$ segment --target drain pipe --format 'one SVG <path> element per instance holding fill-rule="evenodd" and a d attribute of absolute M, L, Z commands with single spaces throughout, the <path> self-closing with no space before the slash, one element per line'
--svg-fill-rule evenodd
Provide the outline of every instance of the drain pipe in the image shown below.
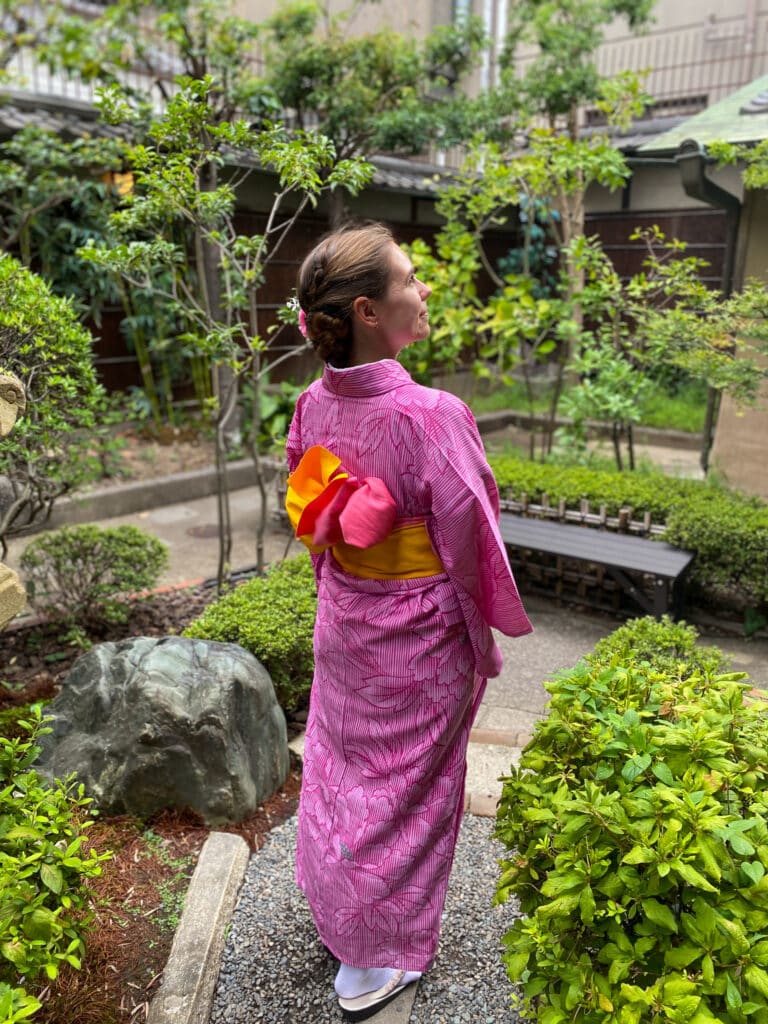
<path fill-rule="evenodd" d="M 717 185 L 706 176 L 705 167 L 709 161 L 701 144 L 691 138 L 680 144 L 675 160 L 680 170 L 682 184 L 686 194 L 711 206 L 725 211 L 728 225 L 724 263 L 720 287 L 724 296 L 728 297 L 732 293 L 735 262 L 736 247 L 742 204 L 738 197 Z M 720 392 L 713 388 L 709 388 L 700 462 L 703 472 L 707 472 L 720 396 Z"/>

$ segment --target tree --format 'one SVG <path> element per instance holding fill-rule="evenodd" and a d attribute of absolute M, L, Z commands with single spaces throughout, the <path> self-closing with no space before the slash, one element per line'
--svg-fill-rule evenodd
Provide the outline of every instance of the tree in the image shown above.
<path fill-rule="evenodd" d="M 440 26 L 420 43 L 387 29 L 355 37 L 344 27 L 350 10 L 331 19 L 314 0 L 290 0 L 266 23 L 264 84 L 271 92 L 273 107 L 288 112 L 290 126 L 300 131 L 315 127 L 332 140 L 339 158 L 367 157 L 379 151 L 412 155 L 420 153 L 431 143 L 452 145 L 462 133 L 464 98 L 455 94 L 455 86 L 477 62 L 484 39 L 481 19 L 469 17 L 456 24 Z M 338 202 L 332 207 L 332 220 L 339 220 L 344 210 Z"/>
<path fill-rule="evenodd" d="M 283 310 L 283 321 L 269 339 L 258 331 L 259 291 L 267 265 L 307 205 L 316 203 L 321 192 L 338 187 L 356 191 L 370 180 L 371 167 L 358 161 L 337 161 L 331 141 L 315 133 L 287 133 L 281 125 L 255 129 L 245 121 L 222 121 L 216 105 L 221 83 L 209 75 L 202 80 L 181 78 L 163 113 L 149 124 L 145 139 L 131 148 L 128 159 L 135 177 L 135 189 L 123 198 L 123 207 L 113 216 L 113 227 L 123 240 L 113 247 L 84 246 L 82 257 L 123 276 L 128 285 L 160 296 L 182 326 L 181 339 L 206 356 L 215 367 L 228 367 L 231 376 L 220 375 L 212 404 L 216 426 L 220 539 L 219 584 L 228 577 L 231 542 L 227 480 L 225 428 L 238 400 L 238 381 L 247 377 L 251 387 L 252 424 L 249 444 L 261 494 L 261 511 L 256 540 L 257 570 L 262 571 L 267 509 L 265 474 L 258 443 L 260 390 L 266 376 L 281 362 L 296 353 L 295 345 L 283 350 L 275 342 L 295 314 Z M 278 183 L 262 234 L 241 235 L 236 228 L 236 195 L 245 180 L 257 170 L 273 172 Z M 104 111 L 112 122 L 141 117 L 116 87 L 103 92 Z"/>
<path fill-rule="evenodd" d="M 445 316 L 438 305 L 434 319 L 435 339 L 440 339 L 461 316 L 464 345 L 473 349 L 478 373 L 494 373 L 502 380 L 513 371 L 522 370 L 531 407 L 534 399 L 532 367 L 555 358 L 557 370 L 545 435 L 545 450 L 550 451 L 556 412 L 573 339 L 578 336 L 581 319 L 578 304 L 580 269 L 569 262 L 569 231 L 558 212 L 573 199 L 583 202 L 584 188 L 593 181 L 608 188 L 618 188 L 630 173 L 622 155 L 603 135 L 575 142 L 549 129 L 532 130 L 526 150 L 513 152 L 495 142 L 473 147 L 461 172 L 443 189 L 436 208 L 447 222 L 436 238 L 436 249 L 443 254 L 437 279 L 445 278 Z M 523 229 L 520 273 L 499 272 L 487 255 L 485 244 L 487 233 L 524 211 L 535 209 L 537 203 L 547 232 L 561 254 L 564 269 L 555 295 L 534 295 L 536 282 L 531 256 L 534 220 L 528 217 Z M 478 301 L 476 290 L 467 297 L 466 289 L 452 288 L 450 282 L 467 278 L 466 265 L 474 253 L 474 273 L 484 269 L 497 291 L 485 302 Z M 437 268 L 427 260 L 424 246 L 414 248 L 414 259 L 422 273 L 433 274 Z M 424 343 L 406 356 L 412 360 L 424 359 Z M 434 359 L 434 341 L 429 352 Z"/>
<path fill-rule="evenodd" d="M 620 440 L 623 435 L 627 441 L 629 469 L 635 469 L 632 427 L 639 418 L 644 397 L 651 389 L 652 374 L 664 366 L 675 368 L 742 403 L 754 403 L 761 380 L 768 375 L 756 355 L 768 352 L 768 288 L 757 282 L 750 282 L 743 292 L 726 296 L 705 286 L 699 277 L 706 261 L 685 255 L 685 243 L 670 241 L 656 228 L 637 232 L 632 239 L 643 241 L 647 254 L 642 271 L 623 282 L 595 239 L 578 238 L 572 245 L 571 259 L 585 277 L 585 286 L 578 297 L 589 326 L 582 331 L 572 364 L 580 379 L 564 398 L 562 410 L 574 418 L 568 437 L 582 444 L 587 418 L 610 421 L 617 467 L 624 468 Z"/>
<path fill-rule="evenodd" d="M 525 107 L 532 116 L 545 118 L 551 129 L 564 129 L 568 137 L 575 140 L 580 134 L 579 113 L 585 104 L 598 106 L 605 100 L 604 79 L 597 70 L 595 55 L 603 39 L 604 29 L 618 18 L 625 17 L 631 30 L 639 30 L 649 22 L 655 0 L 517 0 L 510 8 L 507 38 L 501 60 L 503 88 L 517 90 Z M 522 73 L 518 72 L 521 50 L 532 47 L 535 51 Z M 626 85 L 633 79 L 620 76 Z"/>
<path fill-rule="evenodd" d="M 53 295 L 47 283 L 6 254 L 0 255 L 0 371 L 15 374 L 22 382 L 26 395 L 26 410 L 10 436 L 0 441 L 0 554 L 5 557 L 7 538 L 46 521 L 57 499 L 98 475 L 97 461 L 91 457 L 93 437 L 103 393 L 93 368 L 90 334 L 80 325 L 70 301 Z"/>

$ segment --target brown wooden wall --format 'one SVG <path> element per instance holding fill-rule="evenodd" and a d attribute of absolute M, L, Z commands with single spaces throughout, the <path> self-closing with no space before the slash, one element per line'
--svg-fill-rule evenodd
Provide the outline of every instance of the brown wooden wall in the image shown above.
<path fill-rule="evenodd" d="M 722 211 L 704 208 L 638 213 L 627 211 L 587 215 L 586 234 L 597 234 L 620 274 L 626 278 L 640 270 L 646 253 L 643 243 L 630 241 L 630 237 L 637 227 L 659 226 L 668 238 L 677 238 L 690 244 L 686 254 L 707 260 L 710 265 L 702 277 L 710 287 L 720 287 L 727 239 L 727 219 Z M 311 247 L 328 229 L 326 217 L 305 217 L 298 222 L 268 266 L 265 285 L 260 291 L 260 331 L 264 337 L 268 327 L 275 322 L 277 310 L 293 292 L 300 262 Z M 91 325 L 97 340 L 95 346 L 97 372 L 109 391 L 122 390 L 142 384 L 135 355 L 129 351 L 119 327 L 121 311 L 105 310 L 100 326 Z M 317 359 L 310 350 L 302 355 L 286 361 L 274 375 L 274 381 L 290 379 L 300 383 L 315 375 L 318 369 Z M 437 228 L 426 224 L 389 222 L 399 242 L 412 242 L 417 236 L 432 241 Z M 512 227 L 491 236 L 487 247 L 492 261 L 503 255 L 516 243 L 516 229 Z M 264 218 L 257 214 L 241 213 L 236 227 L 243 233 L 263 231 Z M 293 349 L 301 340 L 295 328 L 287 328 L 279 344 Z M 190 389 L 182 383 L 178 390 L 179 397 L 191 397 Z M 480 293 L 489 291 L 489 282 L 483 282 Z"/>
<path fill-rule="evenodd" d="M 627 211 L 586 215 L 586 235 L 598 235 L 619 274 L 627 278 L 640 271 L 647 252 L 642 241 L 630 241 L 631 236 L 637 228 L 647 228 L 657 225 L 669 240 L 678 239 L 689 244 L 684 254 L 706 260 L 710 265 L 701 276 L 707 285 L 714 288 L 721 287 L 727 240 L 728 227 L 726 214 L 722 210 L 701 207 L 693 209 L 671 210 L 646 213 Z"/>
<path fill-rule="evenodd" d="M 268 328 L 275 323 L 277 311 L 293 293 L 300 263 L 313 244 L 329 230 L 326 217 L 306 217 L 299 220 L 267 267 L 265 284 L 259 291 L 259 331 L 266 339 Z M 130 351 L 119 327 L 121 310 L 106 310 L 99 326 L 90 325 L 96 339 L 95 362 L 100 378 L 108 390 L 115 391 L 143 385 L 135 355 Z M 317 359 L 311 350 L 306 350 L 302 355 L 288 359 L 273 373 L 272 383 L 291 379 L 300 384 L 313 377 L 320 368 Z M 437 230 L 434 225 L 388 221 L 398 242 L 409 243 L 420 237 L 431 243 Z M 515 243 L 516 233 L 512 230 L 494 233 L 487 247 L 491 260 L 503 256 Z M 266 219 L 260 214 L 242 213 L 237 218 L 236 229 L 243 234 L 256 234 L 264 229 Z M 273 355 L 279 354 L 283 349 L 293 349 L 302 342 L 296 328 L 286 328 L 273 346 Z M 176 392 L 179 398 L 191 397 L 191 389 L 182 382 Z M 481 286 L 481 292 L 490 290 L 490 283 L 485 281 L 485 287 Z"/>

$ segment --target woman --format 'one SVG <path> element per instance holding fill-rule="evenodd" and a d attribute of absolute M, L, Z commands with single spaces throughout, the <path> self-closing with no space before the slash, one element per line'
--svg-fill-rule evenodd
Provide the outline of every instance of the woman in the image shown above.
<path fill-rule="evenodd" d="M 498 531 L 498 493 L 472 415 L 454 395 L 415 384 L 396 358 L 405 346 L 430 334 L 426 302 L 432 290 L 417 278 L 410 261 L 385 226 L 377 224 L 331 233 L 306 257 L 298 277 L 300 326 L 325 364 L 323 376 L 300 396 L 288 437 L 289 514 L 299 537 L 312 549 L 318 585 L 314 678 L 306 737 L 297 852 L 297 882 L 306 895 L 322 942 L 342 963 L 334 985 L 346 1018 L 360 1021 L 373 1014 L 430 966 L 435 954 L 442 910 L 462 811 L 467 739 L 488 677 L 498 676 L 502 660 L 490 627 L 514 636 L 530 632 Z"/>

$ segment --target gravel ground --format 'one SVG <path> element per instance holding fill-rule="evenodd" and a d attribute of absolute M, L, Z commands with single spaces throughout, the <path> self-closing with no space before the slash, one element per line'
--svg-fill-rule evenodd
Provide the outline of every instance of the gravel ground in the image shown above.
<path fill-rule="evenodd" d="M 297 821 L 294 817 L 273 831 L 264 847 L 252 857 L 229 932 L 209 1024 L 338 1024 L 342 1019 L 332 988 L 337 964 L 319 942 L 305 901 L 292 880 Z M 518 1018 L 510 1006 L 511 989 L 498 954 L 502 936 L 516 915 L 513 906 L 490 907 L 498 873 L 497 859 L 504 851 L 492 840 L 493 820 L 466 815 L 462 824 L 445 908 L 441 939 L 434 965 L 419 984 L 409 1024 L 514 1024 Z"/>

